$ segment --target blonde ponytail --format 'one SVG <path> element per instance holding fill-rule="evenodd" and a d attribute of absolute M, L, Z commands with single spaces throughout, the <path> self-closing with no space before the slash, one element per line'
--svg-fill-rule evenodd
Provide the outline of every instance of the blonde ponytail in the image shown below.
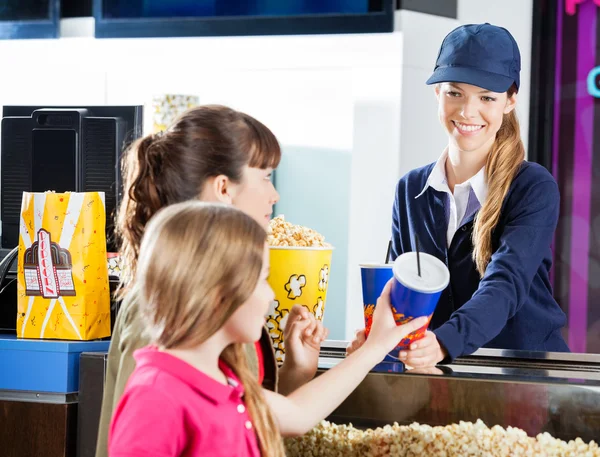
<path fill-rule="evenodd" d="M 488 193 L 487 198 L 476 218 L 473 233 L 473 258 L 478 272 L 482 278 L 492 255 L 492 233 L 498 223 L 503 202 L 507 194 L 511 184 L 525 158 L 525 149 L 521 139 L 519 123 L 514 109 L 504 116 L 503 122 L 497 134 L 495 142 L 489 154 L 485 168 L 486 181 L 488 186 Z M 517 91 L 513 85 L 508 91 L 509 98 Z"/>
<path fill-rule="evenodd" d="M 257 380 L 255 375 L 250 371 L 247 361 L 246 353 L 241 344 L 234 344 L 226 349 L 222 354 L 222 359 L 232 368 L 244 387 L 245 392 L 244 399 L 249 416 L 252 420 L 259 444 L 262 456 L 277 457 L 285 457 L 285 451 L 283 445 L 283 441 L 279 432 L 279 428 L 267 404 L 263 394 L 262 389 Z"/>

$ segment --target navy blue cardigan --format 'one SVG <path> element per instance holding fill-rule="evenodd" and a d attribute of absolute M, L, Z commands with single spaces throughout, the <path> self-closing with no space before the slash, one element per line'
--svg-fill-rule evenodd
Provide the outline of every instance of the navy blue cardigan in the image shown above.
<path fill-rule="evenodd" d="M 392 259 L 415 248 L 415 235 L 419 235 L 420 249 L 438 258 L 448 266 L 450 273 L 450 283 L 441 296 L 430 325 L 451 360 L 459 356 L 472 353 L 481 347 L 543 351 L 570 351 L 561 335 L 561 329 L 566 323 L 566 316 L 553 298 L 549 275 L 551 264 L 551 245 L 558 218 L 560 197 L 556 181 L 546 169 L 535 163 L 523 162 L 504 200 L 499 221 L 492 235 L 493 254 L 484 276 L 480 278 L 472 258 L 473 246 L 472 242 L 473 216 L 462 223 L 448 247 L 446 237 L 447 225 L 444 207 L 446 194 L 430 187 L 420 196 L 435 163 L 409 172 L 398 182 L 393 212 L 392 235 Z"/>

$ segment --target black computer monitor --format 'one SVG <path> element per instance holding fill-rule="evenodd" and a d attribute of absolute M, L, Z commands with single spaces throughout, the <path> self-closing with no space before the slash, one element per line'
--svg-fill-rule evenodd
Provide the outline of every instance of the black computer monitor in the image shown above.
<path fill-rule="evenodd" d="M 10 249 L 18 245 L 20 212 L 23 192 L 43 192 L 49 190 L 59 192 L 72 191 L 77 192 L 100 191 L 105 193 L 108 249 L 112 251 L 115 247 L 113 234 L 115 211 L 118 206 L 121 191 L 120 158 L 123 150 L 130 142 L 141 136 L 143 128 L 143 106 L 49 106 L 4 106 L 2 110 L 2 125 L 0 147 L 0 213 L 2 229 L 1 248 Z"/>

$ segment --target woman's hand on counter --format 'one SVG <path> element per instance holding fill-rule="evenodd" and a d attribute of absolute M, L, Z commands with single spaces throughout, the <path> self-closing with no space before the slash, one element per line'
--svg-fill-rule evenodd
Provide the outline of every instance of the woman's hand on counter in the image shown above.
<path fill-rule="evenodd" d="M 346 349 L 346 356 L 350 355 L 362 346 L 366 340 L 366 336 L 365 329 L 361 329 L 356 331 L 354 340 L 350 343 L 349 344 Z"/>
<path fill-rule="evenodd" d="M 279 393 L 286 395 L 292 392 L 315 376 L 317 369 L 321 343 L 326 340 L 329 331 L 306 308 L 300 305 L 294 305 L 290 311 L 283 336 L 286 350 L 286 356 L 279 373 Z"/>
<path fill-rule="evenodd" d="M 425 337 L 415 342 L 410 346 L 409 350 L 400 352 L 400 360 L 407 365 L 416 368 L 432 367 L 446 358 L 447 354 L 445 350 L 438 341 L 435 333 L 427 330 Z"/>

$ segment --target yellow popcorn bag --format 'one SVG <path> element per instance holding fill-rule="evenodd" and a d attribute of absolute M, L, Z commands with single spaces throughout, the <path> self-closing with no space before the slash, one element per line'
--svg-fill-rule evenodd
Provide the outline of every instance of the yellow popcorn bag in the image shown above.
<path fill-rule="evenodd" d="M 20 222 L 18 269 L 18 297 L 17 336 L 23 338 L 40 338 L 74 340 L 90 340 L 110 336 L 110 297 L 108 275 L 105 226 L 106 220 L 104 192 L 68 193 L 25 193 L 23 195 Z"/>

